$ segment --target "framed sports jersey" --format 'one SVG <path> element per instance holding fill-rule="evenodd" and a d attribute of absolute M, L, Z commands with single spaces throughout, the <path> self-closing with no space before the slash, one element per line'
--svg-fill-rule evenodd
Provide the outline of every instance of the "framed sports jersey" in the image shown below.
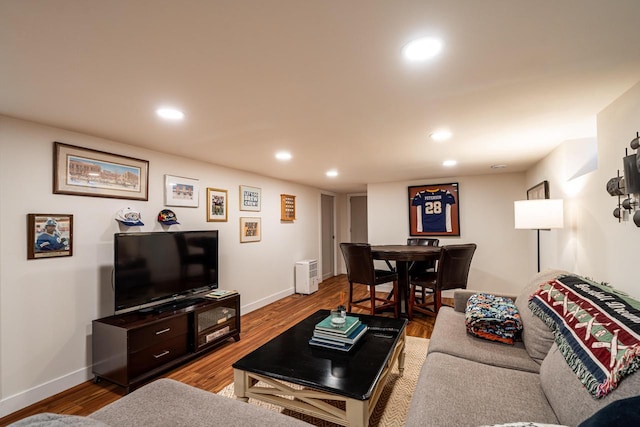
<path fill-rule="evenodd" d="M 459 190 L 458 183 L 448 183 L 446 184 L 412 186 L 408 187 L 410 236 L 460 236 L 459 210 Z"/>

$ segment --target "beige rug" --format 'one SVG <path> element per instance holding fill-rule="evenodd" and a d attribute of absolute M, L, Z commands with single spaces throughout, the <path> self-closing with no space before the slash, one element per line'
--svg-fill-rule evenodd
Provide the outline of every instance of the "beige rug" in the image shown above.
<path fill-rule="evenodd" d="M 395 363 L 386 385 L 370 419 L 370 426 L 388 427 L 393 426 L 404 426 L 412 395 L 415 389 L 419 373 L 425 359 L 429 340 L 415 337 L 407 337 L 404 375 L 400 377 Z M 249 399 L 249 403 L 266 408 L 270 410 L 283 413 L 317 426 L 326 427 L 332 427 L 336 424 L 291 411 L 278 406 L 253 399 Z M 217 394 L 235 399 L 233 382 Z"/>

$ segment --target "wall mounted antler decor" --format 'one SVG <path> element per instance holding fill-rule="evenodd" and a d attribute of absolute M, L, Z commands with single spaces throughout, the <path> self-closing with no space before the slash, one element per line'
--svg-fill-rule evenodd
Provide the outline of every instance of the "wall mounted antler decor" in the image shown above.
<path fill-rule="evenodd" d="M 625 149 L 625 156 L 623 159 L 623 166 L 624 176 L 620 177 L 620 170 L 617 171 L 617 176 L 610 179 L 607 183 L 607 192 L 613 196 L 617 196 L 618 201 L 617 207 L 613 210 L 613 216 L 617 218 L 619 222 L 628 220 L 629 216 L 633 213 L 633 220 L 636 226 L 640 227 L 640 156 L 637 152 L 633 154 L 629 154 L 627 149 Z M 640 149 L 640 132 L 637 132 L 635 138 L 631 140 L 630 147 L 635 150 Z M 627 197 L 622 199 L 625 195 Z"/>

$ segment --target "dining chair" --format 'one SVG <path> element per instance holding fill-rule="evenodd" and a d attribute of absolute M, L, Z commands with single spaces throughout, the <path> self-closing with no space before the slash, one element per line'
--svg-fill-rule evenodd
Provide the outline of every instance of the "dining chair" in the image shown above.
<path fill-rule="evenodd" d="M 349 293 L 347 309 L 350 314 L 352 307 L 369 310 L 372 315 L 389 308 L 393 308 L 395 317 L 398 317 L 399 306 L 398 291 L 398 274 L 393 271 L 375 269 L 370 245 L 366 243 L 341 243 L 340 246 L 346 265 L 349 284 Z M 389 297 L 383 298 L 376 296 L 376 286 L 389 282 L 393 282 L 393 289 Z M 354 284 L 360 284 L 369 286 L 369 297 L 354 300 L 354 294 L 353 290 Z M 366 301 L 370 301 L 368 305 L 362 303 Z"/>
<path fill-rule="evenodd" d="M 431 260 L 429 261 L 415 261 L 410 264 L 408 268 L 408 273 L 411 277 L 411 275 L 417 275 L 429 271 L 434 271 L 435 267 L 435 260 Z M 433 238 L 407 238 L 407 245 L 412 246 L 438 246 L 439 242 L 439 239 Z"/>
<path fill-rule="evenodd" d="M 429 271 L 410 277 L 410 291 L 408 311 L 409 319 L 413 318 L 413 311 L 436 316 L 442 304 L 441 294 L 443 290 L 456 289 L 466 289 L 470 267 L 477 245 L 473 244 L 443 245 L 436 267 L 436 271 Z M 423 296 L 420 302 L 416 300 L 416 294 Z M 432 295 L 426 295 L 427 291 Z M 432 297 L 427 301 L 428 296 Z"/>

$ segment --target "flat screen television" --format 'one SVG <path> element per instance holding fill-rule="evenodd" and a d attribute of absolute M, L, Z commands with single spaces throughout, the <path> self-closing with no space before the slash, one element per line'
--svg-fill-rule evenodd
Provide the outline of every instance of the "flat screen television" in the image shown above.
<path fill-rule="evenodd" d="M 130 233 L 116 233 L 114 239 L 114 297 L 116 314 L 135 310 L 150 310 L 166 304 L 188 300 L 218 287 L 218 230 L 202 231 L 156 232 Z"/>

